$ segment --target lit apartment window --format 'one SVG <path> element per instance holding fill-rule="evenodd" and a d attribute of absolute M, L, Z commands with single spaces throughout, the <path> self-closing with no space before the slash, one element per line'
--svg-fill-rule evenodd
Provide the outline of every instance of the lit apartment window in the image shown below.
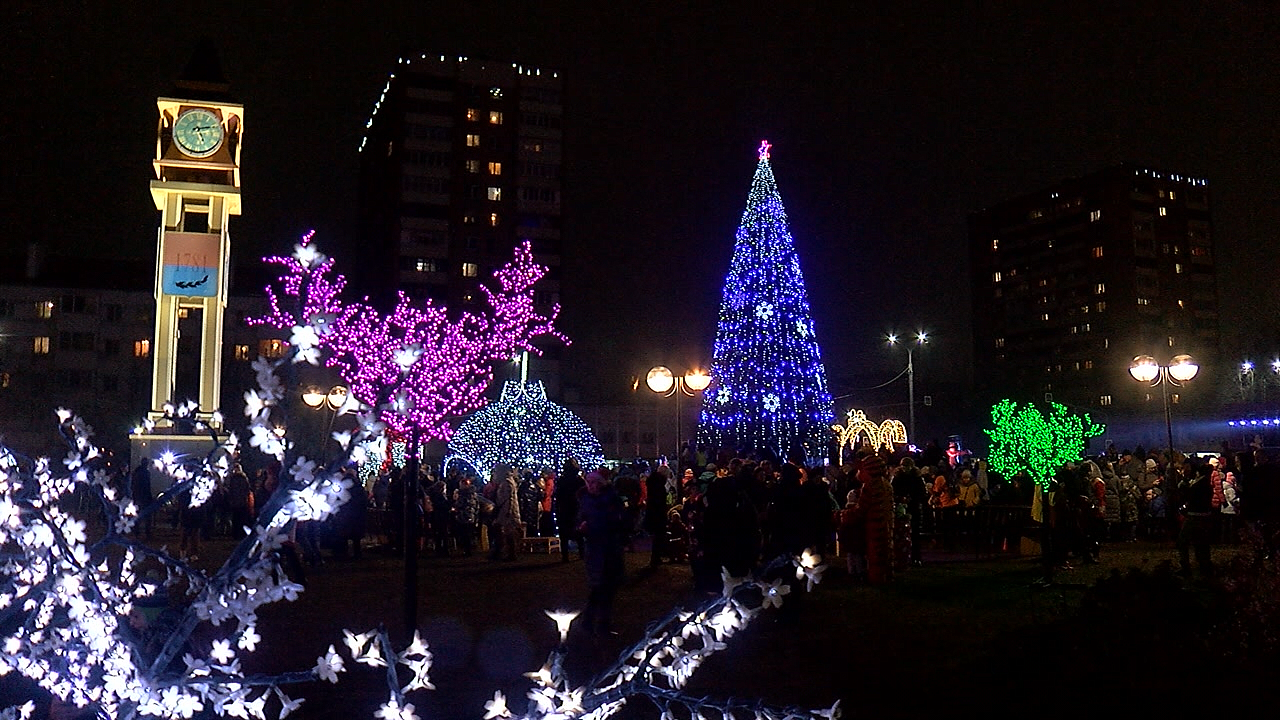
<path fill-rule="evenodd" d="M 238 361 L 247 361 L 251 359 L 250 354 L 250 346 L 246 344 L 238 344 L 234 346 L 234 359 Z"/>
<path fill-rule="evenodd" d="M 1103 258 L 1103 247 L 1099 246 L 1095 246 L 1092 250 L 1092 258 Z"/>
<path fill-rule="evenodd" d="M 1091 360 L 1085 360 L 1084 362 L 1083 360 L 1083 365 L 1084 369 L 1092 369 L 1093 367 L 1093 361 Z"/>
<path fill-rule="evenodd" d="M 1183 264 L 1179 263 L 1175 263 L 1175 274 L 1181 274 L 1184 272 L 1184 268 Z"/>
<path fill-rule="evenodd" d="M 1048 279 L 1041 279 L 1037 282 L 1039 287 L 1044 287 L 1048 286 L 1049 282 Z"/>
<path fill-rule="evenodd" d="M 498 227 L 500 219 L 498 213 L 490 213 L 489 222 L 492 227 Z"/>
<path fill-rule="evenodd" d="M 1111 395 L 1100 395 L 1100 406 L 1108 406 L 1112 405 L 1113 400 Z"/>
<path fill-rule="evenodd" d="M 465 167 L 468 173 L 476 174 L 480 172 L 481 165 L 479 160 L 472 159 L 465 161 Z"/>
<path fill-rule="evenodd" d="M 151 343 L 149 339 L 143 339 L 135 342 L 134 351 L 135 358 L 144 358 L 149 357 Z"/>
<path fill-rule="evenodd" d="M 1040 317 L 1041 321 L 1048 321 L 1049 319 L 1049 314 L 1047 313 L 1042 313 Z"/>
<path fill-rule="evenodd" d="M 490 186 L 487 189 L 487 198 L 491 201 L 501 201 L 502 192 L 500 187 Z"/>
<path fill-rule="evenodd" d="M 1078 330 L 1079 330 L 1078 326 L 1072 326 L 1071 329 L 1071 333 L 1074 334 L 1078 334 Z"/>
<path fill-rule="evenodd" d="M 1090 221 L 1092 222 L 1099 221 L 1101 217 L 1101 210 L 1094 210 L 1090 212 Z"/>
<path fill-rule="evenodd" d="M 39 355 L 48 354 L 50 351 L 50 337 L 46 336 L 38 336 L 34 338 L 33 347 L 33 353 Z"/>
<path fill-rule="evenodd" d="M 1185 301 L 1181 299 L 1180 299 L 1178 300 L 1177 301 L 1177 305 L 1179 309 L 1185 309 Z"/>
<path fill-rule="evenodd" d="M 1105 283 L 1096 283 L 1094 291 L 1095 295 L 1100 295 L 1105 294 L 1106 290 Z"/>
<path fill-rule="evenodd" d="M 437 261 L 429 259 L 416 259 L 414 266 L 415 271 L 420 272 L 439 272 L 439 266 Z"/>
<path fill-rule="evenodd" d="M 995 345 L 997 348 L 1001 348 L 1005 347 L 1005 338 L 1001 337 L 995 339 Z"/>
<path fill-rule="evenodd" d="M 466 119 L 469 121 L 477 121 L 479 117 L 479 110 L 475 108 L 466 108 Z"/>
<path fill-rule="evenodd" d="M 999 251 L 999 239 L 992 239 L 991 243 L 991 247 L 992 251 Z"/>
<path fill-rule="evenodd" d="M 1174 336 L 1168 336 L 1167 341 L 1168 346 L 1172 348 L 1175 344 L 1175 340 Z"/>
<path fill-rule="evenodd" d="M 285 355 L 287 348 L 287 343 L 279 339 L 264 340 L 259 342 L 259 354 L 269 359 L 279 359 Z"/>
<path fill-rule="evenodd" d="M 1136 299 L 1139 306 L 1149 306 L 1151 303 L 1150 298 L 1140 297 Z"/>
<path fill-rule="evenodd" d="M 490 111 L 489 116 L 489 123 L 495 125 L 499 125 L 503 124 L 503 113 L 499 111 Z"/>
<path fill-rule="evenodd" d="M 1090 332 L 1091 330 L 1091 324 L 1089 323 L 1085 323 L 1081 325 L 1081 327 L 1083 332 Z"/>
<path fill-rule="evenodd" d="M 476 224 L 476 216 L 473 214 L 464 215 L 463 222 L 465 224 Z"/>
<path fill-rule="evenodd" d="M 38 318 L 47 319 L 51 317 L 54 305 L 53 301 L 42 301 L 35 304 L 35 313 Z"/>
<path fill-rule="evenodd" d="M 1169 190 L 1168 196 L 1170 200 L 1175 200 L 1176 198 L 1176 192 L 1171 190 L 1170 192 Z"/>
<path fill-rule="evenodd" d="M 1106 308 L 1106 301 L 1101 301 L 1096 304 L 1096 312 L 1103 312 Z"/>
<path fill-rule="evenodd" d="M 466 145 L 469 147 L 480 147 L 480 136 L 477 134 L 466 134 Z"/>
<path fill-rule="evenodd" d="M 998 271 L 993 274 L 993 280 L 996 284 L 1002 281 L 1002 273 Z"/>
<path fill-rule="evenodd" d="M 462 277 L 478 277 L 478 263 L 462 263 L 461 270 Z"/>
<path fill-rule="evenodd" d="M 1167 208 L 1163 206 L 1162 206 L 1158 208 L 1158 215 L 1162 217 L 1167 216 Z"/>
<path fill-rule="evenodd" d="M 1043 217 L 1044 213 L 1043 209 L 1038 209 L 1031 211 L 1029 215 L 1031 219 L 1039 219 Z"/>
<path fill-rule="evenodd" d="M 502 175 L 502 166 L 501 162 L 488 162 L 488 171 L 490 175 Z"/>

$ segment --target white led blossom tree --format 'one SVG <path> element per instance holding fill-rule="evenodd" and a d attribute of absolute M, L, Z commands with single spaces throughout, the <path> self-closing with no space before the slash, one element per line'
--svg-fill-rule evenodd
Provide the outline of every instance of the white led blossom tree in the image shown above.
<path fill-rule="evenodd" d="M 16 671 L 63 700 L 109 718 L 217 716 L 259 720 L 288 717 L 304 702 L 284 690 L 299 683 L 335 682 L 352 663 L 385 669 L 389 697 L 374 714 L 382 720 L 418 720 L 408 693 L 430 689 L 431 653 L 416 631 L 407 647 L 395 649 L 385 628 L 345 633 L 308 668 L 274 673 L 245 673 L 241 660 L 260 648 L 258 609 L 269 603 L 295 600 L 303 589 L 282 571 L 280 551 L 291 522 L 325 519 L 350 498 L 350 483 L 340 471 L 385 441 L 386 427 L 411 422 L 397 395 L 433 409 L 470 398 L 466 392 L 433 404 L 420 387 L 409 388 L 401 375 L 360 374 L 362 357 L 376 364 L 385 356 L 364 356 L 337 333 L 419 325 L 375 318 L 364 309 L 309 305 L 303 294 L 292 319 L 292 352 L 282 360 L 254 362 L 258 387 L 245 393 L 251 447 L 282 462 L 286 473 L 252 526 L 218 569 L 208 572 L 132 536 L 135 524 L 173 501 L 200 506 L 225 479 L 241 444 L 236 436 L 209 435 L 217 446 L 204 457 L 161 457 L 154 462 L 174 481 L 151 506 L 140 508 L 112 481 L 88 424 L 68 411 L 58 410 L 58 428 L 70 450 L 60 462 L 28 458 L 0 446 L 0 675 Z M 693 671 L 763 609 L 781 604 L 788 586 L 760 579 L 790 564 L 811 589 L 826 566 L 807 552 L 799 558 L 780 557 L 753 579 L 725 577 L 724 593 L 692 611 L 672 611 L 595 680 L 572 688 L 562 672 L 567 628 L 575 613 L 548 613 L 561 629 L 561 642 L 540 670 L 531 673 L 524 718 L 605 718 L 632 699 L 647 698 L 665 717 L 692 720 L 711 717 L 768 719 L 836 717 L 839 707 L 814 711 L 692 696 L 683 689 Z M 344 454 L 324 466 L 294 453 L 291 441 L 273 432 L 287 392 L 276 371 L 298 359 L 344 368 L 367 383 L 358 398 L 382 400 L 382 407 L 357 403 L 358 430 L 333 434 Z M 516 298 L 510 314 L 468 319 L 463 336 L 487 328 L 509 344 L 527 344 L 531 331 L 551 332 L 549 320 L 530 319 Z M 179 612 L 177 621 L 146 642 L 131 620 L 139 604 L 164 589 Z M 284 279 L 287 287 L 332 289 L 323 275 L 331 267 L 306 241 L 298 247 Z M 380 352 L 403 358 L 406 370 L 448 344 L 425 328 L 396 349 L 384 333 Z M 531 296 L 509 267 L 495 273 L 503 287 L 489 297 Z M 91 519 L 79 518 L 64 509 L 73 495 L 87 493 L 96 503 Z M 483 708 L 487 720 L 516 715 L 499 692 Z M 447 351 L 481 365 L 491 350 L 456 347 Z M 0 718 L 29 717 L 35 708 L 31 702 L 0 711 Z M 192 421 L 194 406 L 166 407 L 175 420 Z M 324 353 L 346 351 L 346 366 Z M 439 330 L 446 325 L 433 320 L 425 326 Z M 272 322 L 286 317 L 276 306 Z"/>

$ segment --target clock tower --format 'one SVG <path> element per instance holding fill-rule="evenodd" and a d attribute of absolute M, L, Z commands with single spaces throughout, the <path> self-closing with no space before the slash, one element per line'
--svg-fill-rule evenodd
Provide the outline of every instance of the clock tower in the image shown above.
<path fill-rule="evenodd" d="M 153 357 L 153 380 L 148 417 L 160 421 L 165 403 L 194 399 L 199 403 L 198 417 L 206 421 L 220 404 L 223 321 L 227 300 L 230 253 L 229 217 L 241 214 L 240 162 L 244 107 L 232 99 L 212 42 L 202 41 L 172 92 L 157 99 L 158 118 L 156 147 L 150 191 L 160 215 L 155 283 L 156 317 Z M 197 312 L 199 320 L 199 371 L 195 397 L 188 397 L 193 388 L 178 388 L 179 320 Z"/>

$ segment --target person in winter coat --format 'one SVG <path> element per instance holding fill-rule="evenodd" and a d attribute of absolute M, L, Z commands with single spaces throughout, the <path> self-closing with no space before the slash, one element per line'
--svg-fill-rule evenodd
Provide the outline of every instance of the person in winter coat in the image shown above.
<path fill-rule="evenodd" d="M 867 539 L 865 510 L 860 502 L 860 489 L 850 489 L 847 494 L 845 507 L 840 514 L 838 533 L 841 552 L 845 555 L 848 574 L 854 581 L 866 581 L 866 557 Z"/>
<path fill-rule="evenodd" d="M 908 524 L 905 536 L 910 544 L 909 553 L 912 564 L 918 566 L 922 564 L 922 547 L 920 543 L 920 531 L 924 521 L 923 516 L 927 502 L 928 492 L 925 487 L 924 480 L 911 457 L 904 457 L 900 463 L 898 471 L 893 477 L 892 484 L 896 503 L 900 506 L 905 506 L 905 516 L 900 511 L 898 522 Z"/>
<path fill-rule="evenodd" d="M 674 484 L 671 468 L 665 464 L 659 466 L 650 473 L 646 479 L 646 497 L 643 513 L 643 527 L 651 538 L 650 567 L 658 567 L 667 553 L 667 514 L 671 504 L 669 490 Z"/>
<path fill-rule="evenodd" d="M 1222 486 L 1223 496 L 1223 502 L 1219 509 L 1221 517 L 1222 537 L 1227 543 L 1235 543 L 1239 534 L 1241 526 L 1240 521 L 1238 484 L 1234 473 L 1228 472 L 1224 477 Z"/>
<path fill-rule="evenodd" d="M 614 598 L 623 580 L 625 567 L 624 545 L 629 534 L 624 503 L 612 486 L 607 476 L 598 471 L 593 471 L 584 478 L 585 485 L 578 497 L 579 511 L 577 519 L 577 529 L 584 540 L 585 550 L 584 562 L 590 596 L 583 614 L 583 623 L 594 636 L 611 634 L 611 615 Z"/>
<path fill-rule="evenodd" d="M 464 557 L 470 557 L 473 551 L 474 541 L 479 523 L 479 515 L 480 501 L 471 476 L 463 476 L 459 481 L 459 487 L 453 492 L 452 505 L 454 528 L 454 536 L 457 544 Z"/>
<path fill-rule="evenodd" d="M 500 463 L 492 469 L 490 482 L 497 484 L 494 499 L 494 516 L 492 524 L 493 546 L 491 550 L 491 559 L 496 560 L 505 557 L 507 561 L 515 560 L 518 542 L 523 533 L 523 526 L 521 521 L 516 471 L 509 465 Z"/>
<path fill-rule="evenodd" d="M 1128 475 L 1121 475 L 1119 479 L 1118 502 L 1119 508 L 1118 535 L 1116 539 L 1125 542 L 1132 542 L 1136 540 L 1137 525 L 1139 517 L 1139 509 L 1141 494 L 1132 478 Z"/>
<path fill-rule="evenodd" d="M 1214 571 L 1211 555 L 1214 522 L 1213 491 L 1211 477 L 1213 469 L 1209 464 L 1190 470 L 1189 478 L 1180 482 L 1181 495 L 1184 505 L 1184 519 L 1177 541 L 1181 574 L 1189 577 L 1191 573 L 1190 552 L 1194 548 L 1197 566 L 1202 577 L 1213 577 Z"/>
<path fill-rule="evenodd" d="M 1100 539 L 1113 540 L 1120 540 L 1121 505 L 1120 501 L 1121 489 L 1121 480 L 1109 462 L 1103 461 L 1100 463 L 1104 492 L 1104 511 L 1105 531 Z"/>
<path fill-rule="evenodd" d="M 584 486 L 584 482 L 578 462 L 573 458 L 568 458 L 553 491 L 553 504 L 556 528 L 560 539 L 561 557 L 562 562 L 568 562 L 570 558 L 570 546 L 571 542 L 577 545 L 578 557 L 583 557 L 581 538 L 577 530 L 578 504 L 577 495 Z"/>

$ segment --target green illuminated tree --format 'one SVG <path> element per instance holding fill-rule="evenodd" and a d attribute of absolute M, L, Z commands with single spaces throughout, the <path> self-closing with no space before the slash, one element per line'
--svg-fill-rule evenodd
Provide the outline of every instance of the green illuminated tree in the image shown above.
<path fill-rule="evenodd" d="M 1017 402 L 1005 399 L 992 407 L 993 428 L 985 431 L 990 438 L 989 463 L 992 468 L 1008 478 L 1019 472 L 1025 472 L 1040 486 L 1046 488 L 1053 474 L 1066 463 L 1081 460 L 1087 439 L 1103 434 L 1105 427 L 1092 421 L 1088 414 L 1075 414 L 1059 403 L 1050 403 L 1047 414 L 1033 403 L 1020 406 Z"/>

